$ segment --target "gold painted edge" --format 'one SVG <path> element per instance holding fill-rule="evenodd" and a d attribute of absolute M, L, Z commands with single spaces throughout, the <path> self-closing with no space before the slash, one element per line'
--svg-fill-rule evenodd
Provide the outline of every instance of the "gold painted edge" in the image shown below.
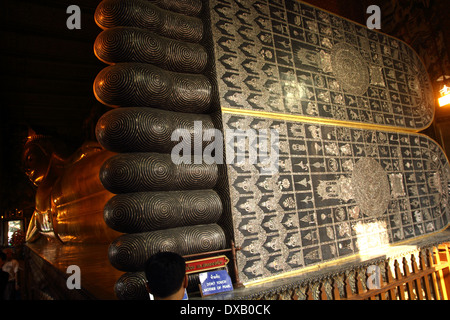
<path fill-rule="evenodd" d="M 338 126 L 342 126 L 360 129 L 365 129 L 386 131 L 406 133 L 418 133 L 422 130 L 411 129 L 374 124 L 358 122 L 353 122 L 341 120 L 330 119 L 317 117 L 318 118 L 307 116 L 273 112 L 263 111 L 259 111 L 247 109 L 241 109 L 225 107 L 221 107 L 222 114 L 223 113 L 239 115 L 245 115 L 266 118 L 268 119 L 285 120 L 297 122 L 306 122 L 316 124 L 321 124 Z"/>

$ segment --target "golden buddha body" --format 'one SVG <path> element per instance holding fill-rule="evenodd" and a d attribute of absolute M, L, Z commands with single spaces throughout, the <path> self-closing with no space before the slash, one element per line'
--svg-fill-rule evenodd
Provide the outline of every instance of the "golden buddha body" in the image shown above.
<path fill-rule="evenodd" d="M 70 242 L 99 243 L 108 243 L 121 234 L 108 228 L 103 219 L 103 209 L 105 204 L 113 195 L 102 186 L 99 177 L 99 170 L 104 161 L 115 154 L 105 150 L 95 142 L 87 142 L 72 155 L 68 157 L 64 157 L 56 144 L 50 137 L 31 135 L 25 145 L 23 156 L 23 163 L 26 174 L 36 187 L 36 206 L 28 230 L 26 240 L 32 242 L 38 239 L 40 235 L 58 239 L 65 243 Z"/>

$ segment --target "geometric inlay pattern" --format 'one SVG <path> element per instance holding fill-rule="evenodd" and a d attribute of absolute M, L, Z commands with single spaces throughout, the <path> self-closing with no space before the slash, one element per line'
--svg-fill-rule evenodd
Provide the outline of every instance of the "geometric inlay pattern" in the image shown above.
<path fill-rule="evenodd" d="M 275 149 L 279 149 L 278 172 L 263 175 L 261 162 L 249 163 L 249 149 L 244 148 L 246 136 L 227 139 L 227 150 L 233 150 L 236 159 L 240 154 L 247 160 L 234 164 L 231 158 L 227 159 L 231 202 L 236 244 L 243 249 L 238 252 L 238 267 L 242 281 L 247 282 L 367 251 L 438 231 L 447 226 L 449 219 L 448 197 L 449 165 L 444 154 L 438 145 L 426 136 L 418 134 L 352 128 L 322 124 L 315 124 L 224 113 L 223 120 L 225 129 L 239 130 L 246 127 L 257 133 L 258 139 L 253 139 L 253 146 L 260 154 L 267 154 L 267 143 L 260 144 L 267 136 L 267 128 L 275 129 L 278 133 L 278 141 Z"/>

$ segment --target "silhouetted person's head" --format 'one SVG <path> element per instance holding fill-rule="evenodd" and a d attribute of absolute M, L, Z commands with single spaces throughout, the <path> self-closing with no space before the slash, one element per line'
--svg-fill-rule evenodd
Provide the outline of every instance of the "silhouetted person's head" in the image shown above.
<path fill-rule="evenodd" d="M 188 278 L 186 274 L 186 267 L 185 260 L 178 254 L 171 252 L 160 252 L 155 254 L 148 259 L 145 266 L 145 273 L 147 280 L 147 287 L 149 292 L 153 295 L 156 300 L 181 300 L 183 296 L 188 283 Z"/>

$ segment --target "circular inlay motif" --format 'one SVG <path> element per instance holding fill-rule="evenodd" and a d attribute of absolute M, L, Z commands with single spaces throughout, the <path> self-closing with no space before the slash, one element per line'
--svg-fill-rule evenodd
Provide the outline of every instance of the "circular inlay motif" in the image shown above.
<path fill-rule="evenodd" d="M 333 46 L 331 54 L 331 61 L 333 73 L 341 86 L 346 92 L 357 95 L 363 95 L 367 90 L 370 83 L 368 67 L 357 50 L 350 45 L 343 43 L 338 43 Z"/>
<path fill-rule="evenodd" d="M 352 176 L 352 189 L 355 200 L 362 212 L 368 216 L 375 217 L 382 215 L 387 209 L 391 198 L 390 191 L 389 182 L 386 171 L 382 167 L 377 161 L 371 158 L 362 158 L 355 164 Z"/>

